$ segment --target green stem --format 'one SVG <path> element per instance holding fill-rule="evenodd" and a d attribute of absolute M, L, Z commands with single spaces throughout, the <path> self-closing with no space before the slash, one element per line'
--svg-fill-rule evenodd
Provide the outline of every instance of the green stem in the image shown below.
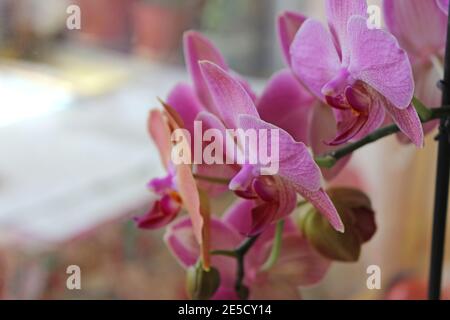
<path fill-rule="evenodd" d="M 276 263 L 280 254 L 282 242 L 282 236 L 284 224 L 284 220 L 280 220 L 277 224 L 273 243 L 271 252 L 268 259 L 266 261 L 261 268 L 261 271 L 267 271 L 271 269 Z"/>
<path fill-rule="evenodd" d="M 379 129 L 368 135 L 362 139 L 357 141 L 353 143 L 348 144 L 341 148 L 330 152 L 323 155 L 315 157 L 316 162 L 320 167 L 330 168 L 334 166 L 338 160 L 348 155 L 366 145 L 381 139 L 395 133 L 399 132 L 400 130 L 398 126 L 394 124 L 392 124 Z M 444 117 L 450 115 L 450 107 L 441 107 L 443 108 L 431 109 L 430 115 L 426 119 L 422 119 L 422 123 L 424 123 Z"/>

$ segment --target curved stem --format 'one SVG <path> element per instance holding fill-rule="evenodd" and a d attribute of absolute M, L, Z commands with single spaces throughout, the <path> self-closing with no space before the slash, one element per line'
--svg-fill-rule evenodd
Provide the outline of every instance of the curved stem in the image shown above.
<path fill-rule="evenodd" d="M 276 263 L 278 259 L 280 253 L 282 242 L 282 236 L 284 225 L 284 220 L 279 220 L 276 226 L 276 227 L 274 240 L 269 258 L 267 260 L 263 265 L 260 270 L 263 271 L 267 271 L 273 267 Z"/>
<path fill-rule="evenodd" d="M 338 160 L 348 155 L 366 145 L 381 139 L 392 134 L 399 132 L 400 130 L 398 126 L 394 124 L 392 124 L 379 129 L 368 135 L 362 139 L 353 143 L 348 144 L 341 148 L 330 152 L 321 156 L 314 157 L 316 162 L 320 167 L 330 168 L 334 166 Z M 423 119 L 422 122 L 425 123 L 434 120 L 450 116 L 450 107 L 443 107 L 436 109 L 430 109 L 430 113 L 427 119 Z"/>

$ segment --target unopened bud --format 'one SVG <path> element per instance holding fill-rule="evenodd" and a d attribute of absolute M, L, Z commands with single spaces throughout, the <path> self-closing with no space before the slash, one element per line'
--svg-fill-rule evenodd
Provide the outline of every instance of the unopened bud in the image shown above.
<path fill-rule="evenodd" d="M 205 300 L 210 299 L 214 295 L 218 288 L 220 284 L 220 275 L 218 270 L 212 267 L 207 271 L 202 268 L 201 264 L 199 263 L 195 265 L 188 268 L 187 273 L 187 283 L 186 281 L 187 292 L 190 298 L 194 300 Z"/>

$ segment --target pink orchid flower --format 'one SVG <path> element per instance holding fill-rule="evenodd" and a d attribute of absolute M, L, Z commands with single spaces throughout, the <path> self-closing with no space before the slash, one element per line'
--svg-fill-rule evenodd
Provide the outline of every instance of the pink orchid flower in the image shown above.
<path fill-rule="evenodd" d="M 311 94 L 301 83 L 291 70 L 287 69 L 278 72 L 272 76 L 263 92 L 257 101 L 257 109 L 262 119 L 287 131 L 296 141 L 300 141 L 311 147 L 314 153 L 318 155 L 331 151 L 337 147 L 327 145 L 324 141 L 329 140 L 336 135 L 335 120 L 331 109 L 325 104 Z M 297 32 L 307 18 L 299 13 L 285 11 L 279 15 L 277 24 L 280 43 L 284 57 L 290 69 L 291 67 L 291 59 L 289 50 Z M 350 159 L 350 155 L 340 160 L 332 169 L 320 168 L 326 180 L 334 179 L 342 170 Z"/>
<path fill-rule="evenodd" d="M 449 4 L 449 0 L 436 0 L 437 3 L 440 9 L 448 16 Z"/>
<path fill-rule="evenodd" d="M 148 229 L 154 229 L 164 227 L 176 217 L 183 206 L 189 214 L 193 226 L 195 237 L 198 243 L 202 245 L 202 237 L 203 219 L 200 210 L 200 199 L 196 183 L 189 165 L 185 164 L 174 165 L 171 161 L 170 156 L 172 147 L 171 138 L 171 129 L 167 120 L 161 111 L 155 109 L 150 112 L 148 120 L 148 130 L 158 149 L 162 162 L 168 173 L 166 177 L 152 179 L 149 184 L 149 188 L 157 194 L 161 198 L 155 201 L 151 209 L 147 214 L 134 218 L 139 228 Z M 177 126 L 173 120 L 171 124 L 173 128 Z"/>
<path fill-rule="evenodd" d="M 268 257 L 272 246 L 275 231 L 273 226 L 264 231 L 246 255 L 244 284 L 250 289 L 250 299 L 292 299 L 299 298 L 298 286 L 312 286 L 324 277 L 330 265 L 330 261 L 322 257 L 308 244 L 307 240 L 303 237 L 290 219 L 286 219 L 283 234 L 281 252 L 277 262 L 269 271 L 263 271 L 261 268 Z M 235 248 L 246 238 L 242 235 L 249 233 L 251 226 L 251 211 L 253 207 L 253 202 L 246 200 L 239 200 L 221 219 L 215 218 L 211 220 L 211 250 L 230 250 Z M 199 248 L 195 241 L 192 229 L 192 225 L 190 219 L 182 219 L 170 225 L 165 234 L 165 241 L 168 246 L 181 265 L 185 268 L 195 265 L 199 256 Z M 238 299 L 235 289 L 236 271 L 236 260 L 230 257 L 218 256 L 213 256 L 211 262 L 220 272 L 220 287 L 212 298 L 225 300 Z"/>
<path fill-rule="evenodd" d="M 436 107 L 440 106 L 442 93 L 436 86 L 442 75 L 447 23 L 447 18 L 444 13 L 440 10 L 436 2 L 432 0 L 425 1 L 421 0 L 384 0 L 383 7 L 386 24 L 389 30 L 398 40 L 403 49 L 407 51 L 412 64 L 415 81 L 415 95 L 429 107 Z M 434 121 L 424 125 L 424 131 L 427 133 L 434 129 L 439 121 Z M 448 0 L 446 5 L 448 9 Z"/>
<path fill-rule="evenodd" d="M 216 64 L 225 70 L 229 71 L 229 68 L 219 50 L 204 36 L 198 32 L 192 31 L 187 31 L 184 35 L 184 39 L 183 46 L 186 66 L 192 82 L 192 85 L 184 83 L 178 83 L 168 95 L 167 104 L 174 108 L 179 114 L 185 125 L 185 128 L 193 135 L 194 120 L 200 111 L 208 111 L 217 115 L 217 108 L 211 98 L 201 72 L 198 62 L 202 60 L 210 61 Z M 213 176 L 219 178 L 229 178 L 234 174 L 236 170 L 233 166 L 221 165 L 200 165 L 195 165 L 194 169 L 199 175 L 206 176 Z M 209 195 L 216 195 L 227 189 L 222 186 L 217 184 L 211 184 L 203 181 L 199 181 L 199 186 L 208 191 Z M 255 101 L 256 97 L 248 84 L 238 74 L 233 74 L 233 78 L 240 82 L 250 96 Z"/>
<path fill-rule="evenodd" d="M 396 39 L 390 34 L 382 30 L 370 29 L 367 25 L 367 5 L 365 0 L 326 0 L 326 9 L 330 32 L 318 21 L 309 18 L 302 24 L 290 48 L 292 67 L 296 75 L 315 96 L 329 104 L 333 109 L 338 124 L 338 135 L 328 144 L 337 145 L 363 137 L 382 125 L 387 111 L 401 130 L 417 146 L 423 146 L 423 131 L 420 120 L 411 102 L 413 97 L 414 85 L 411 66 L 406 52 L 400 48 Z"/>
<path fill-rule="evenodd" d="M 272 150 L 271 141 L 271 132 L 275 131 L 279 133 L 278 140 L 279 153 L 278 166 L 278 173 L 274 175 L 260 175 L 265 166 L 258 162 L 254 164 L 246 160 L 229 184 L 229 188 L 242 197 L 256 200 L 256 206 L 252 211 L 252 222 L 251 234 L 256 234 L 262 231 L 269 225 L 290 214 L 296 206 L 296 193 L 300 194 L 318 209 L 329 221 L 336 230 L 343 231 L 344 227 L 334 206 L 320 184 L 321 175 L 320 170 L 309 153 L 304 143 L 295 141 L 289 133 L 282 129 L 261 119 L 252 99 L 242 85 L 224 70 L 212 62 L 202 60 L 199 64 L 211 97 L 217 107 L 219 116 L 204 111 L 196 118 L 212 128 L 216 128 L 223 132 L 227 129 L 255 130 L 259 132 L 265 131 L 270 135 L 265 142 L 268 150 Z M 257 154 L 258 150 L 254 149 L 247 154 Z M 238 147 L 246 143 L 238 140 Z"/>

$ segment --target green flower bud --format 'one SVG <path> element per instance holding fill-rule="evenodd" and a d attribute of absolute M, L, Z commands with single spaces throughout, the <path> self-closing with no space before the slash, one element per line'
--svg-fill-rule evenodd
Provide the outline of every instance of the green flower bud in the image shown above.
<path fill-rule="evenodd" d="M 370 199 L 362 192 L 354 189 L 346 188 L 334 188 L 327 191 L 338 212 L 345 226 L 345 233 L 341 233 L 335 230 L 323 216 L 314 208 L 312 208 L 300 218 L 299 224 L 303 233 L 315 249 L 324 256 L 332 260 L 348 262 L 357 261 L 360 255 L 361 245 L 372 237 L 376 230 L 374 218 L 374 213 L 371 207 Z"/>
<path fill-rule="evenodd" d="M 187 273 L 186 282 L 186 286 L 187 292 L 190 298 L 194 300 L 205 300 L 210 299 L 214 295 L 218 288 L 220 284 L 220 275 L 217 269 L 213 267 L 210 268 L 209 271 L 204 270 L 200 263 L 197 264 L 188 268 Z"/>

